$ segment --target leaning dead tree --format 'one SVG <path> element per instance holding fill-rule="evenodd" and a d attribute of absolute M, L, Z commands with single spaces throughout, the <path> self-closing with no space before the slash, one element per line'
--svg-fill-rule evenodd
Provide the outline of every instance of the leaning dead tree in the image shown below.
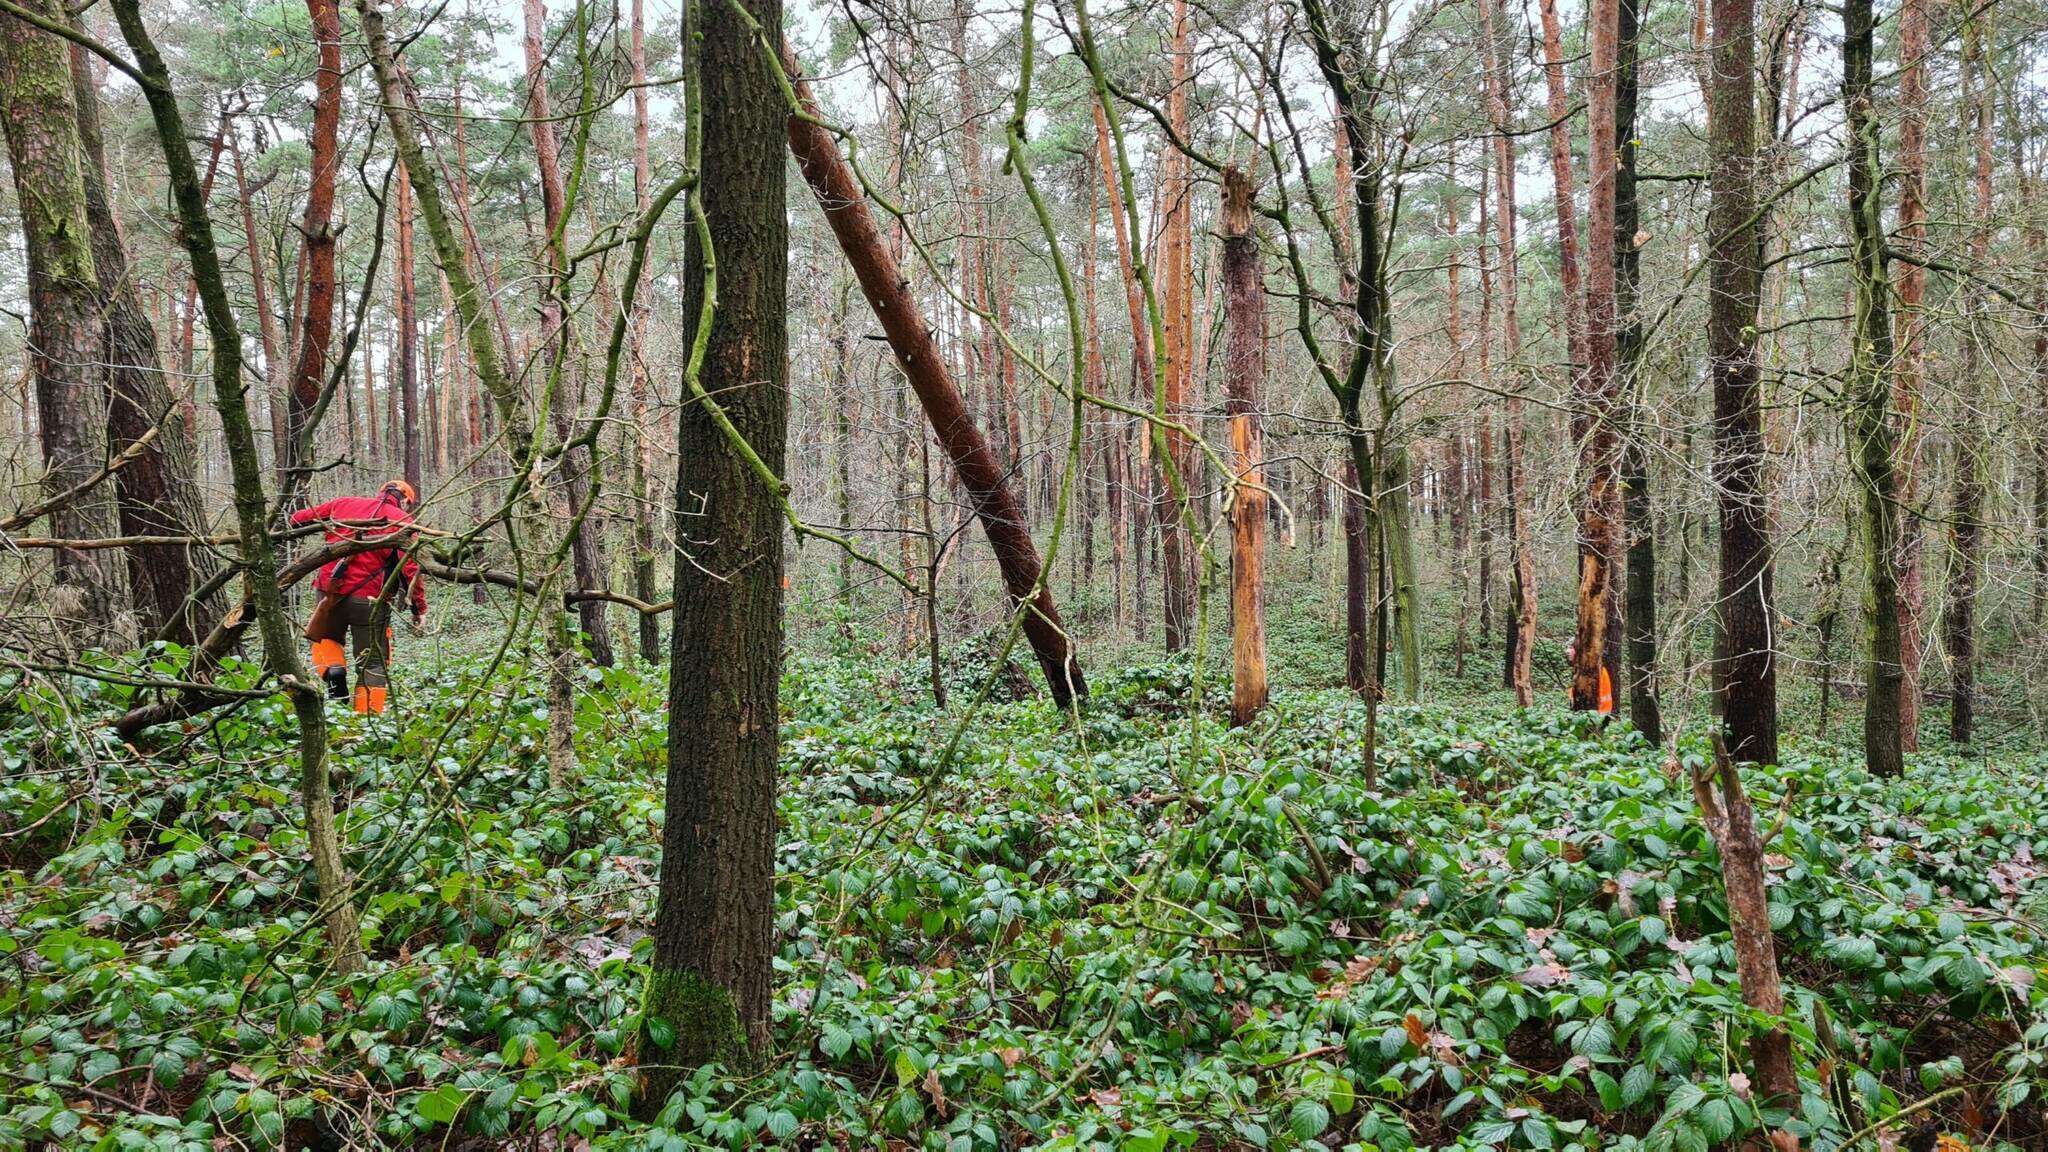
<path fill-rule="evenodd" d="M 1063 626 L 1023 509 L 1013 490 L 1003 465 L 971 415 L 904 277 L 882 236 L 854 171 L 839 151 L 834 133 L 824 125 L 815 99 L 792 51 L 784 44 L 781 59 L 802 111 L 788 118 L 789 145 L 826 218 L 942 448 L 947 452 L 997 559 L 1006 590 L 1024 612 L 1023 631 L 1038 660 L 1054 702 L 1064 709 L 1088 690 L 1070 635 Z"/>

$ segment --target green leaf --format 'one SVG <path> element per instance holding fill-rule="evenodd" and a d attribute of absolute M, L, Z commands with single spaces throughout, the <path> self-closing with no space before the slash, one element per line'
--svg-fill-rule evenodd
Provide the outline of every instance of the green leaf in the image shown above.
<path fill-rule="evenodd" d="M 1600 1069 L 1594 1069 L 1589 1072 L 1589 1077 L 1604 1109 L 1608 1111 L 1619 1111 L 1623 1106 L 1622 1088 L 1615 1078 Z"/>
<path fill-rule="evenodd" d="M 1290 1126 L 1297 1137 L 1302 1140 L 1312 1139 L 1327 1129 L 1330 1123 L 1330 1110 L 1321 1101 L 1305 1098 L 1296 1101 L 1290 1112 Z"/>
<path fill-rule="evenodd" d="M 795 1114 L 785 1109 L 777 1109 L 768 1115 L 765 1126 L 770 1135 L 779 1140 L 787 1140 L 797 1131 L 800 1122 Z"/>
<path fill-rule="evenodd" d="M 1633 1106 L 1646 1098 L 1654 1087 L 1655 1073 L 1646 1065 L 1637 1065 L 1630 1068 L 1623 1076 L 1621 1086 L 1624 1106 Z"/>
<path fill-rule="evenodd" d="M 1726 1140 L 1735 1132 L 1736 1122 L 1732 1109 L 1725 1099 L 1715 1098 L 1707 1101 L 1698 1111 L 1696 1122 L 1702 1133 L 1710 1143 Z"/>
<path fill-rule="evenodd" d="M 440 1124 L 451 1124 L 460 1112 L 466 1094 L 454 1084 L 444 1084 L 434 1090 L 421 1096 L 416 1106 L 419 1115 L 431 1123 Z"/>

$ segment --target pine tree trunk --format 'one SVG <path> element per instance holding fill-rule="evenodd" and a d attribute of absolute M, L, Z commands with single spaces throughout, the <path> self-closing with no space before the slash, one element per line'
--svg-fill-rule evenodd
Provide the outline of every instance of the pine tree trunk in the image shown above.
<path fill-rule="evenodd" d="M 542 332 L 551 353 L 547 361 L 554 376 L 546 417 L 557 442 L 566 444 L 580 433 L 576 414 L 581 402 L 582 367 L 573 324 L 564 297 L 567 273 L 565 218 L 569 209 L 547 90 L 544 50 L 545 12 L 542 0 L 525 0 L 524 54 L 526 67 L 528 128 L 533 141 L 541 191 L 546 239 L 542 256 L 550 276 L 542 313 Z M 566 454 L 560 490 L 565 505 L 560 515 L 573 531 L 569 549 L 577 588 L 603 590 L 609 585 L 601 543 L 601 521 L 589 506 L 593 457 L 590 448 L 577 447 Z M 609 632 L 606 600 L 590 599 L 576 605 L 580 626 L 593 663 L 610 668 L 615 662 Z M 563 636 L 551 640 L 553 675 L 564 678 L 572 672 Z M 565 696 L 566 682 L 556 686 L 556 695 Z"/>
<path fill-rule="evenodd" d="M 677 506 L 693 513 L 680 519 L 669 701 L 669 760 L 658 906 L 645 1016 L 669 1024 L 674 1045 L 656 1053 L 643 1032 L 647 1108 L 658 1111 L 683 1071 L 714 1060 L 741 1070 L 768 1056 L 772 975 L 779 683 L 782 640 L 783 521 L 778 502 L 717 427 L 703 403 L 680 409 Z M 789 110 L 753 33 L 731 14 L 709 9 L 702 29 L 685 29 L 686 53 L 695 44 L 692 85 L 701 104 L 701 143 L 700 224 L 689 234 L 682 314 L 695 320 L 709 295 L 707 258 L 716 257 L 716 305 L 703 347 L 701 385 L 770 470 L 783 474 L 787 417 L 785 138 Z M 780 0 L 745 0 L 767 44 L 780 43 Z"/>
<path fill-rule="evenodd" d="M 291 445 L 285 491 L 295 496 L 304 484 L 313 454 L 308 423 L 325 387 L 336 302 L 336 231 L 333 216 L 340 164 L 339 129 L 343 83 L 339 0 L 307 0 L 307 7 L 318 48 L 312 130 L 309 138 L 311 178 L 301 226 L 305 260 L 304 305 L 289 390 L 287 427 Z"/>
<path fill-rule="evenodd" d="M 1924 379 L 1924 307 L 1926 272 L 1915 263 L 1903 262 L 1896 277 L 1895 360 L 1889 365 L 1899 442 L 1893 466 L 1899 498 L 1897 568 L 1900 674 L 1898 716 L 1902 752 L 1916 752 L 1922 693 L 1921 677 L 1922 621 L 1925 601 L 1923 527 L 1919 513 L 1920 402 Z M 1897 13 L 1898 89 L 1899 203 L 1894 236 L 1900 249 L 1918 256 L 1927 238 L 1927 58 L 1929 54 L 1929 18 L 1925 0 L 1903 0 Z"/>
<path fill-rule="evenodd" d="M 1087 694 L 1085 680 L 1048 584 L 1041 581 L 1041 562 L 1008 473 L 973 420 L 898 265 L 887 250 L 860 188 L 830 133 L 805 119 L 790 117 L 787 127 L 788 144 L 820 205 L 933 430 L 952 463 L 990 543 L 1013 605 L 1030 604 L 1023 620 L 1024 635 L 1036 655 L 1054 701 L 1063 708 Z M 785 46 L 784 63 L 807 107 L 814 107 L 799 68 Z"/>
<path fill-rule="evenodd" d="M 1166 359 L 1162 392 L 1153 400 L 1155 417 L 1182 425 L 1188 420 L 1193 360 L 1192 200 L 1194 191 L 1189 159 L 1175 147 L 1165 147 L 1161 163 L 1161 193 L 1166 198 L 1159 242 Z M 1163 448 L 1154 461 L 1160 467 L 1155 487 L 1160 532 L 1164 638 L 1167 652 L 1179 651 L 1194 642 L 1196 543 L 1190 538 L 1184 512 L 1193 490 L 1191 445 L 1185 433 L 1174 427 L 1163 431 Z M 1183 140 L 1189 135 L 1187 91 L 1191 84 L 1187 0 L 1174 0 L 1170 87 L 1166 101 L 1168 120 Z"/>
<path fill-rule="evenodd" d="M 417 320 L 413 202 L 410 179 L 401 171 L 396 186 L 394 283 L 396 330 L 396 392 L 402 432 L 401 455 L 404 478 L 417 492 L 424 490 L 419 403 Z"/>
<path fill-rule="evenodd" d="M 1755 0 L 1714 0 L 1709 117 L 1711 171 L 1708 338 L 1714 401 L 1714 477 L 1721 525 L 1714 682 L 1731 753 L 1737 760 L 1775 764 L 1778 756 L 1773 565 L 1768 530 L 1762 400 L 1755 343 L 1760 297 L 1763 229 L 1760 224 L 1755 133 Z"/>
<path fill-rule="evenodd" d="M 1263 351 L 1264 293 L 1257 242 L 1252 229 L 1253 186 L 1241 168 L 1225 169 L 1222 209 L 1223 267 L 1227 332 L 1226 378 L 1233 486 L 1231 495 L 1232 563 L 1233 725 L 1248 725 L 1267 704 L 1266 650 L 1263 611 L 1263 581 L 1267 500 L 1261 468 L 1259 409 L 1265 371 Z"/>
<path fill-rule="evenodd" d="M 58 497 L 90 479 L 106 460 L 108 423 L 107 382 L 101 369 L 100 288 L 94 260 L 68 51 L 64 40 L 12 17 L 0 17 L 0 123 L 4 125 L 27 259 L 29 369 L 34 381 L 46 496 Z M 69 646 L 120 648 L 133 640 L 119 559 L 109 550 L 60 549 L 54 553 L 54 587 L 44 606 Z M 51 535 L 67 538 L 99 538 L 117 535 L 117 510 L 113 489 L 101 484 L 54 507 L 49 514 Z M 53 21 L 69 22 L 68 12 L 53 0 L 30 0 L 30 10 Z"/>
<path fill-rule="evenodd" d="M 1618 531 L 1623 502 L 1617 475 L 1619 460 L 1616 347 L 1616 133 L 1618 0 L 1592 0 L 1587 9 L 1590 47 L 1587 252 L 1583 349 L 1587 359 L 1573 419 L 1584 487 L 1578 512 L 1580 569 L 1572 707 L 1586 711 L 1600 706 L 1602 671 L 1612 684 L 1619 669 L 1620 639 L 1616 578 L 1622 550 Z"/>

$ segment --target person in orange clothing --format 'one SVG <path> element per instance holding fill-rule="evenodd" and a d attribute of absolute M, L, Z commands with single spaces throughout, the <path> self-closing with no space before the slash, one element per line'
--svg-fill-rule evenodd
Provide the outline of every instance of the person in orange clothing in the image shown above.
<path fill-rule="evenodd" d="M 1613 683 L 1607 667 L 1603 661 L 1598 670 L 1598 690 L 1597 711 L 1601 716 L 1613 716 L 1615 709 Z M 1565 653 L 1568 666 L 1576 667 L 1576 644 L 1574 640 L 1566 642 Z M 1568 697 L 1571 690 L 1568 682 L 1567 691 Z"/>
<path fill-rule="evenodd" d="M 350 699 L 347 660 L 342 644 L 344 636 L 352 640 L 358 672 L 352 707 L 359 713 L 383 713 L 388 702 L 390 645 L 389 606 L 394 594 L 407 597 L 415 626 L 422 625 L 426 608 L 425 584 L 417 564 L 406 556 L 403 545 L 418 499 L 414 487 L 400 478 L 388 482 L 376 497 L 343 497 L 293 513 L 292 524 L 327 523 L 326 542 L 393 539 L 393 546 L 362 551 L 324 565 L 314 582 L 320 598 L 304 632 L 312 644 L 312 665 L 334 699 Z"/>

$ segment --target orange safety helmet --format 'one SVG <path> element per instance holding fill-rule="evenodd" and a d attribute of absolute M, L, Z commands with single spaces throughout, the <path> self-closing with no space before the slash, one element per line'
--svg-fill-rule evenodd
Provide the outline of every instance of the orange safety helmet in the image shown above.
<path fill-rule="evenodd" d="M 417 504 L 418 499 L 416 491 L 410 483 L 403 479 L 393 479 L 386 483 L 382 489 L 383 493 L 395 496 L 409 509 Z"/>

